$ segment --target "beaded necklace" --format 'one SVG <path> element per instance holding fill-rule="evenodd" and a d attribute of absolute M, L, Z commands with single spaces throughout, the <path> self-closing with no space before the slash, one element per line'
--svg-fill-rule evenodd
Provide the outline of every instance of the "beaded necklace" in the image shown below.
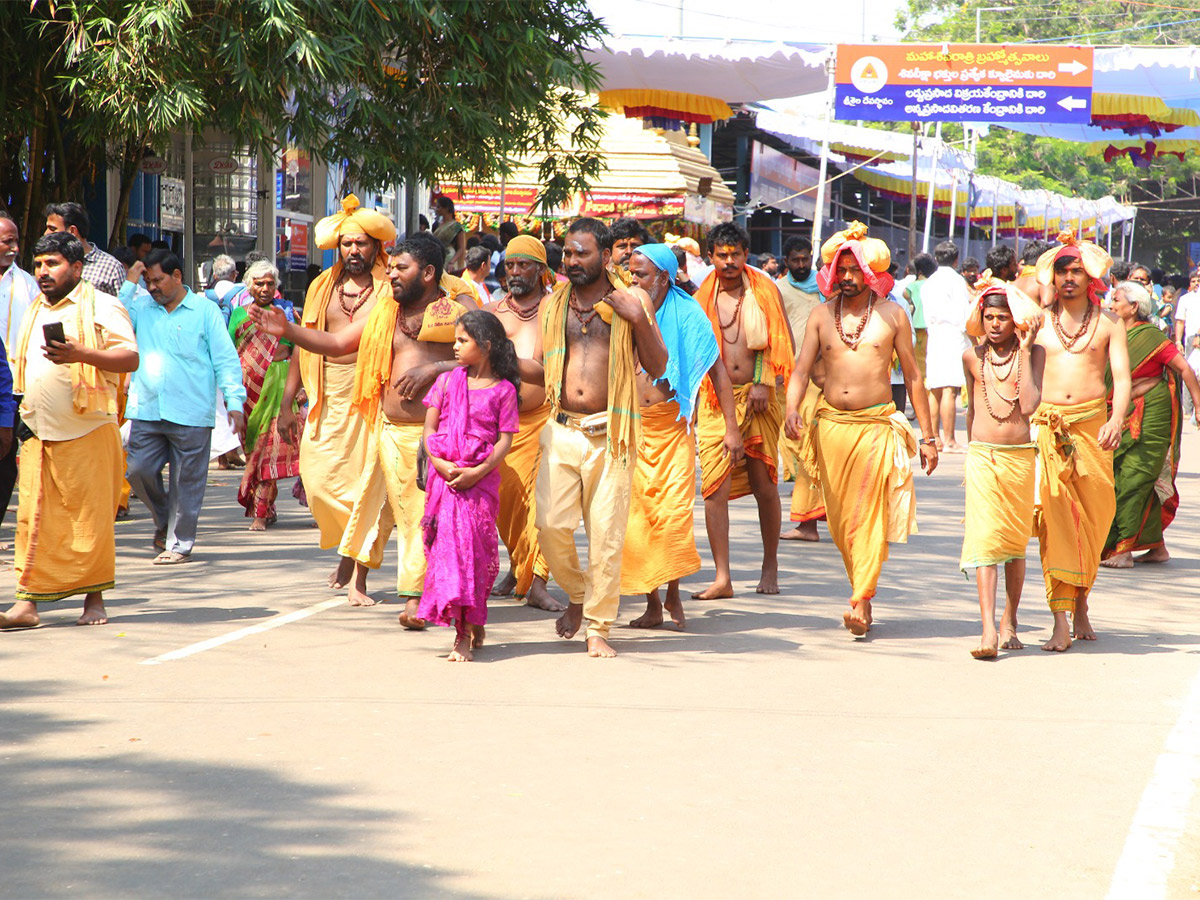
<path fill-rule="evenodd" d="M 835 322 L 835 328 L 842 342 L 852 350 L 856 350 L 862 338 L 873 311 L 874 295 L 870 294 L 868 300 L 867 308 L 852 336 L 848 337 L 842 327 L 842 312 L 843 298 L 839 297 L 834 316 Z"/>
<path fill-rule="evenodd" d="M 1061 325 L 1060 316 L 1060 308 L 1057 303 L 1052 307 L 1050 315 L 1053 327 L 1065 350 L 1073 354 L 1083 353 L 1090 345 L 1090 338 L 1084 346 L 1077 351 L 1073 348 L 1088 331 L 1095 311 L 1095 305 L 1089 301 L 1079 331 L 1072 335 L 1068 334 Z"/>

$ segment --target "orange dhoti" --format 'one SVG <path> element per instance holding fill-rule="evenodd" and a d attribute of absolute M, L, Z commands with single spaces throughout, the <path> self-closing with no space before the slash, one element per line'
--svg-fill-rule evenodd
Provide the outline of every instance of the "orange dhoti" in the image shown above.
<path fill-rule="evenodd" d="M 734 466 L 724 447 L 726 424 L 719 406 L 702 395 L 697 418 L 697 431 L 702 478 L 702 494 L 707 499 L 728 477 L 732 478 L 730 500 L 751 494 L 745 459 Z M 767 409 L 760 413 L 748 413 L 747 400 L 752 384 L 734 386 L 733 391 L 736 404 L 736 414 L 743 440 L 746 459 L 755 458 L 766 464 L 771 481 L 777 481 L 778 445 L 784 410 L 782 393 L 772 385 L 768 385 L 769 397 Z"/>
<path fill-rule="evenodd" d="M 790 517 L 791 521 L 800 523 L 820 520 L 826 518 L 825 503 L 818 474 L 810 471 L 800 460 L 803 439 L 793 439 L 781 433 L 780 453 L 786 478 L 794 482 L 792 495 Z M 803 422 L 812 421 L 819 403 L 823 397 L 822 390 L 810 382 L 806 394 L 799 407 L 799 414 Z"/>
<path fill-rule="evenodd" d="M 917 532 L 911 459 L 918 447 L 910 425 L 891 402 L 857 410 L 838 410 L 822 398 L 806 434 L 802 461 L 812 469 L 815 463 L 824 492 L 829 531 L 841 554 L 852 588 L 851 604 L 873 597 L 890 542 L 906 542 L 909 535 Z"/>
<path fill-rule="evenodd" d="M 511 448 L 499 467 L 501 479 L 499 488 L 500 506 L 497 522 L 498 533 L 508 552 L 511 570 L 517 579 L 515 594 L 522 597 L 528 593 L 534 577 L 548 578 L 549 569 L 538 547 L 535 520 L 535 490 L 540 458 L 540 435 L 549 417 L 550 405 L 546 403 L 536 409 L 520 412 L 519 431 L 514 435 Z"/>
<path fill-rule="evenodd" d="M 636 464 L 621 567 L 621 595 L 646 594 L 669 582 L 696 573 L 702 565 L 694 540 L 695 474 L 696 457 L 695 442 L 687 421 L 679 419 L 680 410 L 677 401 L 670 400 L 641 408 L 643 444 Z"/>

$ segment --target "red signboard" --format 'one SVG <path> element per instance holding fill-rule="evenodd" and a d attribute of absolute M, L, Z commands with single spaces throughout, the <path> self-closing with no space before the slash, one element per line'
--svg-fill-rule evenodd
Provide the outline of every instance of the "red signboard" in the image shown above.
<path fill-rule="evenodd" d="M 443 184 L 438 186 L 438 192 L 454 201 L 457 212 L 482 213 L 499 213 L 501 209 L 501 188 L 500 184 L 488 185 L 459 185 Z M 506 185 L 503 192 L 505 214 L 527 214 L 536 201 L 539 191 L 536 187 Z"/>
<path fill-rule="evenodd" d="M 669 194 L 639 191 L 595 190 L 583 195 L 580 211 L 581 216 L 650 218 L 683 216 L 684 211 L 684 196 L 675 192 Z"/>

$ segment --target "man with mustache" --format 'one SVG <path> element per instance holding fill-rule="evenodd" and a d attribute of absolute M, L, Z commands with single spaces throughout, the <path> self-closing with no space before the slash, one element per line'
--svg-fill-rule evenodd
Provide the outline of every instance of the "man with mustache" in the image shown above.
<path fill-rule="evenodd" d="M 40 623 L 38 605 L 84 593 L 84 610 L 77 625 L 101 625 L 107 622 L 102 593 L 113 587 L 115 575 L 115 516 L 121 488 L 121 443 L 116 421 L 118 374 L 135 370 L 139 361 L 134 330 L 121 303 L 82 279 L 85 252 L 82 243 L 70 233 L 44 235 L 34 246 L 35 272 L 40 292 L 29 308 L 12 351 L 16 384 L 23 395 L 22 416 L 32 434 L 22 449 L 15 556 L 16 602 L 0 619 L 0 629 L 32 628 Z M 45 341 L 45 325 L 60 326 L 65 340 Z M 0 433 L 1 450 L 11 436 Z"/>
<path fill-rule="evenodd" d="M 823 300 L 816 283 L 811 242 L 807 238 L 797 235 L 788 238 L 783 245 L 783 260 L 787 270 L 775 283 L 782 297 L 796 347 L 801 345 L 810 314 Z M 780 441 L 780 453 L 786 475 L 794 481 L 790 518 L 797 526 L 780 537 L 784 540 L 819 541 L 816 522 L 825 518 L 824 502 L 819 481 L 799 461 L 800 443 L 783 434 Z M 820 399 L 824 375 L 823 364 L 818 362 L 812 374 L 809 387 L 802 403 L 803 415 L 811 415 Z"/>
<path fill-rule="evenodd" d="M 451 298 L 442 280 L 445 249 L 435 237 L 422 231 L 391 247 L 386 268 L 391 290 L 377 297 L 372 314 L 335 333 L 290 324 L 279 307 L 251 307 L 249 313 L 259 327 L 312 353 L 340 359 L 357 351 L 356 370 L 349 402 L 373 435 L 363 465 L 343 474 L 358 480 L 340 551 L 361 561 L 366 549 L 385 546 L 394 524 L 398 531 L 399 570 L 396 590 L 407 603 L 398 620 L 408 629 L 423 629 L 427 624 L 416 615 L 425 577 L 426 561 L 421 522 L 424 512 L 424 493 L 418 486 L 418 453 L 422 442 L 426 410 L 422 401 L 437 376 L 456 367 L 453 352 L 455 321 L 469 308 Z"/>
<path fill-rule="evenodd" d="M 246 399 L 240 363 L 219 307 L 184 284 L 182 263 L 170 250 L 153 250 L 145 259 L 145 278 L 150 296 L 136 296 L 127 308 L 137 336 L 142 363 L 131 381 L 125 416 L 132 423 L 128 445 L 128 479 L 134 491 L 151 511 L 155 526 L 154 545 L 160 551 L 153 564 L 172 565 L 190 561 L 206 487 L 218 387 L 222 394 L 237 435 L 244 437 L 243 405 Z M 170 463 L 168 491 L 163 492 L 162 469 Z"/>
<path fill-rule="evenodd" d="M 782 385 L 791 373 L 793 361 L 793 337 L 778 289 L 768 276 L 746 264 L 751 242 L 745 230 L 730 222 L 714 227 L 707 238 L 714 268 L 695 294 L 710 319 L 734 393 L 736 416 L 743 439 L 744 457 L 738 461 L 725 449 L 726 425 L 711 379 L 706 379 L 700 398 L 697 427 L 706 525 L 717 574 L 712 584 L 692 598 L 705 600 L 734 596 L 729 556 L 729 501 L 753 493 L 757 503 L 764 553 L 757 593 L 779 593 L 777 552 L 781 525 L 781 508 L 777 485 L 777 450 L 783 418 Z"/>
<path fill-rule="evenodd" d="M 818 473 L 822 484 L 830 533 L 841 554 L 851 585 L 850 609 L 843 614 L 843 624 L 855 636 L 865 635 L 872 625 L 871 603 L 890 541 L 905 542 L 916 527 L 911 459 L 919 447 L 908 422 L 893 403 L 890 376 L 893 356 L 898 357 L 923 435 L 919 448 L 925 471 L 931 474 L 938 461 L 928 404 L 915 402 L 925 391 L 914 353 L 911 327 L 904 311 L 888 297 L 894 281 L 889 273 L 890 253 L 885 243 L 867 237 L 867 226 L 856 222 L 824 243 L 818 284 L 829 301 L 813 309 L 787 390 L 787 433 L 794 438 L 804 437 L 800 462 Z M 809 420 L 799 412 L 817 359 L 825 362 L 824 396 Z"/>
<path fill-rule="evenodd" d="M 299 464 L 310 510 L 319 529 L 321 549 L 340 548 L 359 492 L 359 476 L 374 453 L 372 427 L 352 405 L 359 334 L 380 298 L 392 295 L 383 259 L 383 246 L 396 238 L 396 228 L 385 215 L 361 207 L 353 193 L 342 201 L 342 211 L 319 221 L 314 229 L 317 247 L 338 250 L 334 265 L 315 279 L 308 289 L 302 319 L 302 329 L 334 336 L 353 331 L 355 339 L 342 354 L 319 355 L 299 342 L 291 358 L 277 425 L 278 434 L 287 442 L 299 439 L 300 427 L 292 410 L 302 383 L 309 405 L 300 443 Z M 341 561 L 327 581 L 332 589 L 347 588 L 351 605 L 370 605 L 374 602 L 366 592 L 367 570 L 381 566 L 386 534 L 354 553 L 339 549 Z M 378 513 L 390 517 L 382 505 Z"/>
<path fill-rule="evenodd" d="M 16 260 L 19 250 L 19 231 L 16 223 L 5 211 L 0 211 L 0 336 L 7 351 L 11 352 L 19 335 L 25 311 L 40 291 L 34 278 L 17 265 Z M 4 520 L 17 478 L 17 457 L 18 441 L 12 440 L 0 461 L 0 523 Z M 11 428 L 16 431 L 20 415 L 15 413 L 12 421 L 0 421 L 0 428 Z M 6 354 L 4 364 L 9 367 L 11 379 L 11 366 Z M 15 397 L 16 403 L 20 403 L 20 397 Z"/>
<path fill-rule="evenodd" d="M 509 555 L 510 571 L 493 592 L 500 597 L 514 592 L 531 606 L 549 611 L 563 611 L 566 607 L 546 590 L 549 567 L 538 547 L 534 510 L 534 498 L 540 455 L 540 435 L 549 417 L 549 405 L 544 384 L 521 384 L 519 430 L 513 437 L 512 446 L 501 465 L 499 532 Z M 485 308 L 500 319 L 520 358 L 542 363 L 540 309 L 554 277 L 548 271 L 545 247 L 541 241 L 531 235 L 519 235 L 509 240 L 504 259 L 509 294 Z"/>

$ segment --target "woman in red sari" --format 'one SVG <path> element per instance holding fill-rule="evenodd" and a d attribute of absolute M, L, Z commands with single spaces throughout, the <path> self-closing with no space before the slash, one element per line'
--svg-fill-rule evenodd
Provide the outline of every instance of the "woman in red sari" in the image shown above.
<path fill-rule="evenodd" d="M 1136 562 L 1165 562 L 1170 558 L 1162 534 L 1175 516 L 1180 497 L 1175 485 L 1182 429 L 1179 387 L 1180 377 L 1195 402 L 1200 403 L 1200 384 L 1175 345 L 1149 321 L 1152 305 L 1150 294 L 1142 284 L 1130 281 L 1120 283 L 1112 293 L 1112 310 L 1126 326 L 1132 378 L 1132 401 L 1119 447 L 1114 453 L 1114 464 L 1117 510 L 1103 554 L 1102 565 L 1112 568 L 1132 568 L 1135 562 L 1133 551 L 1145 551 Z M 1111 370 L 1106 374 L 1110 403 L 1112 396 Z"/>
<path fill-rule="evenodd" d="M 244 408 L 246 424 L 244 445 L 247 456 L 245 472 L 238 493 L 238 502 L 246 508 L 246 517 L 254 517 L 248 530 L 263 531 L 276 520 L 275 501 L 278 493 L 277 479 L 299 476 L 299 451 L 296 431 L 282 436 L 277 427 L 289 358 L 293 349 L 291 344 L 260 329 L 248 315 L 245 307 L 239 307 L 231 314 L 229 330 L 241 362 L 247 398 Z M 278 270 L 267 261 L 251 264 L 244 276 L 252 302 L 266 308 L 274 302 L 278 281 Z"/>

